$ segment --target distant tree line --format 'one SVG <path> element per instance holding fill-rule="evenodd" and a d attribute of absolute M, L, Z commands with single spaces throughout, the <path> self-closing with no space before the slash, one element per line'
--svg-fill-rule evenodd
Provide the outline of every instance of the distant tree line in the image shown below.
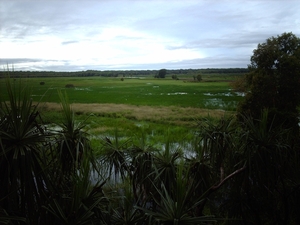
<path fill-rule="evenodd" d="M 10 75 L 12 78 L 23 77 L 33 78 L 34 77 L 90 77 L 94 76 L 107 77 L 126 77 L 147 76 L 151 76 L 153 77 L 158 75 L 160 70 L 115 70 L 117 71 L 107 70 L 103 71 L 97 70 L 87 70 L 85 71 L 64 72 L 62 71 L 59 72 L 55 71 L 10 71 Z M 243 74 L 248 72 L 248 68 L 232 68 L 214 69 L 209 68 L 205 69 L 183 69 L 167 70 L 168 75 L 190 75 L 194 76 L 196 74 Z M 7 71 L 0 71 L 0 77 L 6 77 Z"/>

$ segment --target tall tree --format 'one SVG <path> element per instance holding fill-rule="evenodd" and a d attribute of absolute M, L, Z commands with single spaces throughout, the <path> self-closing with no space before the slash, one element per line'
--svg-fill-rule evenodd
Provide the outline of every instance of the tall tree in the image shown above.
<path fill-rule="evenodd" d="M 247 76 L 247 84 L 250 90 L 247 94 L 245 100 L 240 105 L 238 109 L 239 112 L 245 114 L 251 114 L 253 118 L 258 119 L 260 116 L 262 110 L 267 109 L 270 113 L 276 117 L 278 122 L 285 121 L 285 127 L 298 129 L 297 108 L 300 102 L 300 39 L 292 33 L 283 33 L 283 34 L 267 39 L 265 43 L 258 44 L 257 49 L 254 50 L 251 59 L 251 63 L 248 67 L 250 72 Z"/>
<path fill-rule="evenodd" d="M 167 71 L 166 69 L 160 69 L 158 73 L 158 78 L 165 78 Z"/>

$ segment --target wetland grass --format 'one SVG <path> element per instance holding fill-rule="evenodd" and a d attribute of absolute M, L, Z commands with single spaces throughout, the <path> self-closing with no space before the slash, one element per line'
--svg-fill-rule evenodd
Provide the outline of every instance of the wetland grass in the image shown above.
<path fill-rule="evenodd" d="M 235 110 L 236 104 L 243 98 L 237 93 L 230 90 L 230 81 L 214 82 L 184 82 L 181 80 L 142 78 L 126 79 L 122 82 L 117 78 L 104 78 L 100 77 L 82 78 L 68 78 L 61 77 L 57 78 L 35 78 L 21 79 L 32 87 L 32 97 L 34 101 L 39 101 L 43 95 L 42 101 L 47 102 L 54 102 L 59 103 L 59 98 L 56 90 L 64 89 L 69 97 L 70 103 L 91 103 L 107 104 L 112 103 L 139 106 L 170 106 L 187 107 L 211 109 L 220 109 L 230 111 Z M 65 84 L 72 84 L 75 88 L 65 88 Z M 0 81 L 1 90 L 5 90 L 2 86 Z M 44 85 L 40 85 L 40 82 L 44 82 Z M 3 93 L 4 98 L 7 94 Z"/>
<path fill-rule="evenodd" d="M 198 121 L 208 117 L 212 120 L 217 120 L 222 117 L 233 115 L 236 104 L 242 97 L 231 91 L 230 86 L 228 81 L 200 82 L 187 82 L 187 80 L 155 79 L 147 77 L 127 79 L 125 78 L 123 82 L 118 78 L 88 77 L 67 77 L 45 78 L 22 78 L 21 81 L 31 87 L 31 96 L 34 101 L 39 102 L 39 110 L 43 117 L 45 123 L 59 123 L 61 111 L 58 90 L 63 90 L 67 95 L 72 108 L 75 114 L 76 120 L 87 122 L 86 128 L 92 137 L 92 142 L 96 143 L 99 136 L 113 136 L 114 130 L 118 128 L 120 136 L 135 136 L 143 130 L 149 136 L 148 139 L 151 143 L 158 143 L 163 142 L 165 133 L 169 130 L 174 131 L 173 136 L 178 140 L 192 132 Z M 7 94 L 3 91 L 4 89 L 2 80 L 0 80 L 1 92 L 1 97 L 5 99 Z M 65 88 L 66 84 L 72 84 L 75 88 Z M 43 81 L 43 85 L 39 84 Z"/>

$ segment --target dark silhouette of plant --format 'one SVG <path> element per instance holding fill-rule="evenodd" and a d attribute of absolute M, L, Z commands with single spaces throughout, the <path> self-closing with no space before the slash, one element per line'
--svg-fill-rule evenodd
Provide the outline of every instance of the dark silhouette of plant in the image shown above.
<path fill-rule="evenodd" d="M 49 134 L 41 122 L 39 113 L 37 110 L 37 105 L 33 105 L 28 87 L 22 87 L 21 82 L 15 81 L 12 86 L 11 80 L 7 78 L 6 83 L 9 98 L 8 102 L 2 101 L 0 115 L 0 168 L 1 172 L 0 179 L 0 209 L 5 210 L 8 215 L 16 218 L 23 217 L 26 222 L 32 224 L 37 224 L 40 218 L 35 215 L 44 215 L 40 207 L 46 201 L 45 197 L 50 187 L 49 182 L 50 178 L 47 169 L 49 162 L 47 155 L 49 149 L 47 144 L 49 140 Z"/>
<path fill-rule="evenodd" d="M 223 193 L 222 202 L 220 206 L 220 213 L 224 213 L 228 217 L 232 219 L 236 219 L 239 221 L 230 220 L 227 224 L 296 224 L 299 219 L 298 215 L 294 213 L 294 208 L 299 208 L 290 196 L 299 195 L 299 179 L 294 177 L 294 170 L 299 168 L 299 165 L 295 165 L 299 162 L 299 148 L 290 144 L 286 138 L 286 134 L 290 132 L 282 126 L 273 125 L 268 111 L 264 111 L 260 117 L 260 120 L 254 121 L 251 116 L 245 116 L 241 125 L 240 136 L 237 132 L 236 136 L 241 142 L 235 153 L 229 162 L 229 165 L 239 165 L 243 170 L 227 181 L 226 189 L 222 189 Z"/>
<path fill-rule="evenodd" d="M 17 224 L 21 223 L 28 224 L 90 224 L 95 221 L 100 221 L 103 216 L 106 203 L 102 190 L 103 183 L 92 184 L 90 178 L 94 163 L 94 157 L 92 153 L 85 133 L 81 131 L 82 127 L 75 128 L 73 113 L 66 101 L 62 98 L 65 120 L 63 127 L 67 129 L 59 134 L 51 132 L 43 125 L 38 110 L 38 105 L 33 105 L 28 87 L 24 86 L 21 80 L 12 86 L 10 79 L 6 80 L 9 102 L 2 101 L 0 115 L 0 145 L 1 149 L 0 160 L 1 175 L 0 180 L 0 221 Z"/>
<path fill-rule="evenodd" d="M 195 197 L 195 191 L 196 193 L 198 188 L 199 182 L 193 179 L 190 179 L 186 170 L 184 163 L 177 164 L 177 166 L 173 185 L 171 189 L 167 188 L 163 182 L 162 182 L 156 186 L 157 197 L 153 196 L 155 202 L 158 207 L 150 209 L 140 208 L 145 211 L 146 215 L 147 215 L 154 220 L 155 224 L 165 224 L 170 225 L 181 224 L 185 225 L 196 224 L 211 224 L 217 221 L 211 216 L 197 216 L 197 208 L 205 199 L 200 196 Z"/>
<path fill-rule="evenodd" d="M 198 82 L 200 82 L 202 79 L 202 75 L 200 74 L 198 74 L 197 77 L 196 77 Z"/>
<path fill-rule="evenodd" d="M 165 69 L 161 69 L 157 72 L 159 73 L 154 77 L 159 78 L 165 78 L 167 73 L 167 70 Z"/>
<path fill-rule="evenodd" d="M 159 151 L 159 150 L 147 144 L 146 139 L 145 133 L 141 129 L 137 138 L 139 142 L 135 144 L 130 148 L 128 150 L 128 154 L 129 152 L 131 162 L 130 163 L 130 180 L 132 187 L 133 194 L 136 202 L 140 205 L 144 205 L 151 199 L 150 195 L 154 188 L 153 183 L 154 178 L 155 180 L 154 167 L 154 157 L 155 153 Z"/>
<path fill-rule="evenodd" d="M 129 158 L 127 150 L 129 148 L 130 140 L 119 140 L 118 132 L 116 129 L 115 134 L 115 138 L 110 138 L 106 137 L 101 140 L 101 154 L 99 158 L 100 163 L 103 169 L 107 175 L 108 178 L 114 182 L 121 182 L 128 176 L 129 166 Z"/>
<path fill-rule="evenodd" d="M 133 224 L 142 224 L 146 223 L 148 218 L 147 218 L 145 214 L 142 210 L 138 209 L 137 205 L 140 205 L 139 199 L 135 199 L 130 183 L 127 179 L 120 185 L 115 189 L 109 197 L 110 201 L 110 203 L 108 207 L 109 209 L 108 211 L 110 216 L 109 217 L 109 221 L 107 221 L 107 224 L 117 224 L 121 225 L 126 224 L 130 225 Z"/>
<path fill-rule="evenodd" d="M 60 160 L 60 164 L 58 164 L 62 166 L 61 171 L 67 176 L 74 173 L 80 166 L 82 158 L 89 154 L 92 154 L 92 151 L 88 137 L 88 134 L 84 130 L 85 125 L 83 121 L 83 123 L 76 123 L 72 109 L 68 102 L 68 99 L 66 94 L 63 95 L 61 91 L 58 91 L 60 98 L 62 109 L 62 122 L 57 126 L 61 128 L 58 132 L 56 142 L 58 144 L 57 148 L 58 152 L 58 156 Z"/>
<path fill-rule="evenodd" d="M 246 80 L 250 90 L 247 94 L 245 100 L 240 105 L 238 111 L 242 114 L 249 114 L 255 119 L 259 119 L 262 110 L 267 109 L 270 114 L 276 115 L 273 122 L 273 125 L 277 124 L 286 126 L 284 128 L 293 128 L 293 133 L 297 136 L 299 131 L 298 126 L 298 112 L 297 108 L 300 102 L 300 47 L 300 39 L 291 33 L 283 33 L 283 34 L 267 39 L 265 43 L 258 44 L 257 49 L 254 50 L 251 59 L 251 64 L 248 66 L 250 71 Z"/>
<path fill-rule="evenodd" d="M 154 180 L 155 184 L 159 184 L 163 183 L 166 189 L 170 190 L 173 188 L 176 181 L 175 176 L 176 178 L 176 173 L 178 160 L 182 157 L 182 153 L 180 149 L 176 147 L 175 150 L 172 146 L 169 140 L 167 140 L 166 145 L 165 143 L 164 149 L 158 152 L 154 155 L 154 168 L 156 176 Z"/>
<path fill-rule="evenodd" d="M 56 195 L 50 197 L 47 204 L 43 206 L 49 216 L 44 220 L 44 224 L 98 224 L 104 220 L 106 213 L 106 207 L 108 204 L 108 200 L 104 194 L 102 189 L 105 182 L 99 183 L 101 182 L 92 183 L 91 178 L 91 156 L 85 155 L 81 162 L 81 166 L 71 175 L 70 181 L 65 179 L 63 184 L 61 184 L 56 190 Z"/>

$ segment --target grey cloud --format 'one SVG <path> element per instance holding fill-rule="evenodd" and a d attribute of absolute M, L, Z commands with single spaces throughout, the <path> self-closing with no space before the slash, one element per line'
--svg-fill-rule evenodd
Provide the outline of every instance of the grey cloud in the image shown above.
<path fill-rule="evenodd" d="M 62 61 L 19 58 L 11 59 L 5 58 L 5 53 L 1 53 L 0 65 L 13 64 L 18 65 L 23 68 L 28 68 L 54 70 L 78 70 L 94 68 L 105 69 L 118 69 L 127 68 L 148 69 L 166 67 L 178 68 L 235 67 L 247 67 L 253 49 L 260 43 L 264 42 L 267 38 L 291 31 L 298 36 L 300 35 L 299 12 L 300 2 L 292 0 L 286 1 L 241 1 L 237 0 L 219 1 L 201 1 L 197 0 L 181 1 L 157 1 L 119 0 L 83 1 L 79 0 L 57 1 L 48 0 L 32 1 L 16 1 L 0 0 L 0 44 L 8 42 L 15 44 L 42 41 L 44 37 L 53 37 L 60 40 L 61 45 L 65 45 L 92 41 L 96 42 L 95 37 L 101 34 L 102 29 L 108 27 L 123 27 L 155 38 L 165 40 L 165 48 L 169 50 L 184 49 L 192 49 L 200 52 L 204 51 L 209 58 L 187 60 L 176 62 L 168 62 L 143 64 L 113 65 L 95 65 L 77 66 L 68 60 Z M 126 36 L 122 34 L 114 37 L 114 43 L 121 48 L 129 51 L 120 40 L 139 40 L 143 37 Z"/>
<path fill-rule="evenodd" d="M 27 58 L 0 58 L 0 64 L 5 65 L 12 65 L 22 63 L 32 63 L 45 61 L 43 59 L 39 59 Z"/>
<path fill-rule="evenodd" d="M 77 43 L 79 43 L 79 41 L 65 41 L 60 43 L 63 45 L 67 45 Z"/>
<path fill-rule="evenodd" d="M 219 37 L 203 38 L 199 37 L 198 39 L 191 41 L 187 41 L 184 45 L 178 46 L 168 46 L 167 48 L 171 50 L 176 49 L 195 49 L 218 48 L 222 48 L 235 49 L 248 48 L 252 49 L 256 48 L 259 43 L 263 43 L 266 39 L 272 36 L 276 36 L 282 34 L 280 33 L 266 31 L 264 32 L 250 32 L 252 33 L 240 32 L 241 33 L 236 32 L 224 35 Z M 249 54 L 251 53 L 250 51 Z"/>
<path fill-rule="evenodd" d="M 18 70 L 29 70 L 27 69 L 34 70 L 55 70 L 55 68 L 63 68 L 69 64 L 72 65 L 72 62 L 71 62 L 67 60 L 56 60 L 52 59 L 48 60 L 35 58 L 0 58 L 0 70 L 5 70 L 13 68 L 13 69 Z M 63 66 L 57 66 L 57 64 L 62 64 L 63 62 Z"/>

